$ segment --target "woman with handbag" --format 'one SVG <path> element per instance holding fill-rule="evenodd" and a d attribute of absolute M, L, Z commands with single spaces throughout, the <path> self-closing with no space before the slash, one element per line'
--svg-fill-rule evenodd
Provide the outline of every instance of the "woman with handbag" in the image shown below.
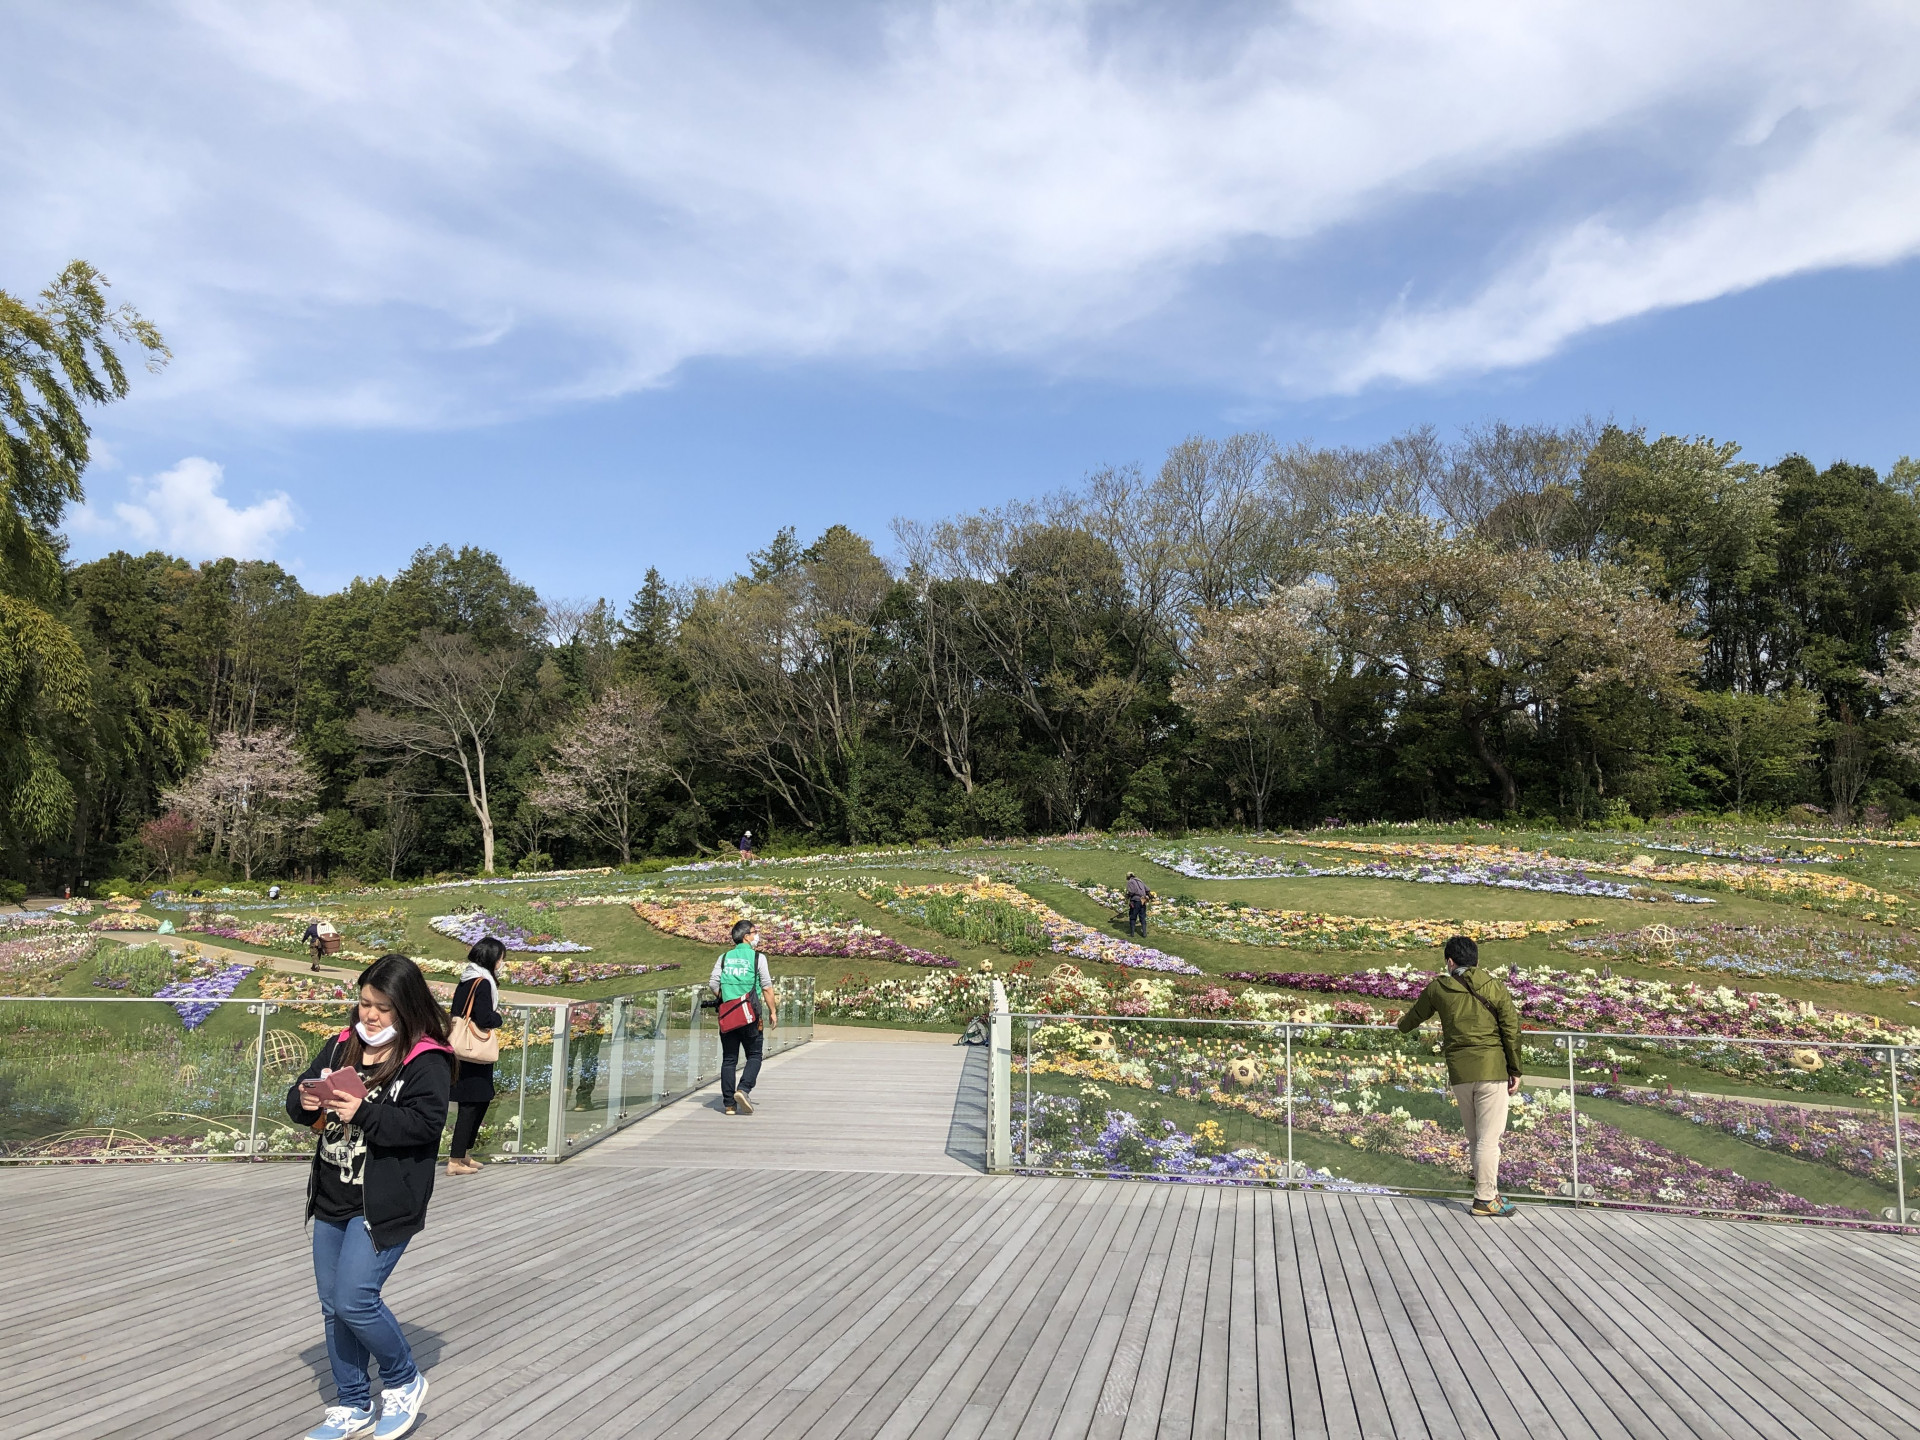
<path fill-rule="evenodd" d="M 458 1103 L 448 1166 L 449 1177 L 476 1174 L 483 1167 L 468 1157 L 495 1093 L 493 1071 L 499 1052 L 498 1029 L 501 1024 L 496 973 L 506 948 L 499 939 L 487 935 L 471 946 L 466 965 L 449 1007 L 452 1019 L 451 1045 L 455 1056 L 451 1099 Z"/>
<path fill-rule="evenodd" d="M 304 1440 L 396 1440 L 414 1427 L 428 1388 L 404 1334 L 380 1292 L 411 1239 L 423 1229 L 434 1182 L 435 1159 L 447 1112 L 450 1069 L 445 1016 L 412 959 L 390 953 L 361 972 L 353 1023 L 325 1042 L 287 1094 L 287 1114 L 319 1135 L 308 1183 L 306 1215 L 312 1222 L 312 1257 L 336 1399 Z M 368 1371 L 370 1361 L 377 1361 L 383 1388 L 379 1413 L 374 1410 Z"/>
<path fill-rule="evenodd" d="M 750 1094 L 756 1084 L 764 1052 L 764 1024 L 777 1018 L 770 991 L 772 981 L 765 957 L 751 944 L 755 928 L 751 921 L 743 919 L 735 923 L 730 933 L 734 946 L 717 958 L 708 985 L 719 1001 L 719 1026 L 722 1044 L 721 1086 L 724 1114 L 753 1114 Z M 736 1068 L 742 1049 L 746 1054 L 746 1065 L 736 1088 Z"/>

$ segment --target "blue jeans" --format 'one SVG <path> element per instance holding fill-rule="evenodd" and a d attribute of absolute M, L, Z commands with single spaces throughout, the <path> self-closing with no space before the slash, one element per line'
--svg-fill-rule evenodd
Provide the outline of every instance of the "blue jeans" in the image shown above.
<path fill-rule="evenodd" d="M 337 1392 L 336 1404 L 365 1409 L 372 1405 L 367 1365 L 370 1357 L 378 1361 L 383 1389 L 409 1385 L 418 1372 L 409 1346 L 397 1322 L 381 1297 L 381 1288 L 404 1252 L 405 1242 L 383 1251 L 377 1250 L 363 1218 L 343 1222 L 313 1221 L 313 1264 L 325 1325 L 328 1354 Z"/>

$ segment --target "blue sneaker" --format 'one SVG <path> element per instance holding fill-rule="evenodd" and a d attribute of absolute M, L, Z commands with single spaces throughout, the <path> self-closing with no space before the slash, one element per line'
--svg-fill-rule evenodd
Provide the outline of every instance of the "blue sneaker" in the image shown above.
<path fill-rule="evenodd" d="M 323 1421 L 305 1434 L 302 1440 L 348 1440 L 370 1434 L 374 1429 L 376 1421 L 375 1412 L 370 1405 L 361 1409 L 345 1406 L 331 1406 L 326 1411 Z"/>
<path fill-rule="evenodd" d="M 428 1383 L 424 1374 L 417 1374 L 414 1381 L 405 1387 L 383 1390 L 380 1417 L 372 1432 L 376 1440 L 391 1440 L 409 1433 L 416 1423 L 428 1389 Z"/>

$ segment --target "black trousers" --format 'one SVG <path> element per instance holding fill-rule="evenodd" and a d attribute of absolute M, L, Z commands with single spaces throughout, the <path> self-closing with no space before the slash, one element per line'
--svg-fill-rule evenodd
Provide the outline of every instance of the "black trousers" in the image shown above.
<path fill-rule="evenodd" d="M 466 1158 L 475 1141 L 491 1102 L 474 1103 L 470 1102 L 461 1102 L 458 1107 L 450 1148 L 451 1157 L 457 1159 Z"/>
<path fill-rule="evenodd" d="M 754 1024 L 721 1034 L 723 1057 L 721 1072 L 722 1099 L 724 1103 L 732 1103 L 736 1092 L 736 1066 L 743 1047 L 746 1054 L 745 1069 L 739 1076 L 738 1091 L 750 1095 L 757 1080 L 764 1054 L 764 1034 L 760 1025 Z"/>
<path fill-rule="evenodd" d="M 1146 935 L 1147 909 L 1145 902 L 1136 898 L 1128 897 L 1128 935 L 1139 934 L 1143 939 Z"/>

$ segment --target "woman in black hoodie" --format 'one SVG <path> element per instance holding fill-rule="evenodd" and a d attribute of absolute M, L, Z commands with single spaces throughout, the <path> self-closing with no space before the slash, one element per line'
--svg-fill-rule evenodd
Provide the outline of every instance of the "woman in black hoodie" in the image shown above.
<path fill-rule="evenodd" d="M 403 955 L 385 955 L 361 974 L 354 1023 L 326 1042 L 287 1094 L 287 1114 L 320 1134 L 309 1180 L 307 1215 L 313 1222 L 313 1259 L 337 1397 L 307 1440 L 346 1440 L 375 1433 L 383 1440 L 411 1430 L 428 1388 L 399 1326 L 380 1291 L 411 1238 L 423 1228 L 449 1099 L 451 1051 L 446 1043 L 448 1022 L 415 963 Z M 347 1093 L 309 1094 L 309 1086 L 350 1069 L 357 1074 L 366 1096 Z M 368 1376 L 368 1359 L 378 1360 L 383 1388 L 381 1414 L 374 1415 Z"/>

